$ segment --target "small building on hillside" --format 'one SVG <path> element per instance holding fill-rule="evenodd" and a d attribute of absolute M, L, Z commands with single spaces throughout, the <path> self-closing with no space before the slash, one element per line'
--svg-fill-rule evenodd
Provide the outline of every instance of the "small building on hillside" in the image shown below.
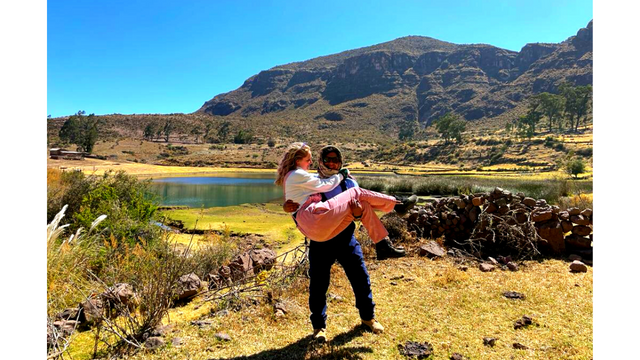
<path fill-rule="evenodd" d="M 83 152 L 71 151 L 65 149 L 59 148 L 51 148 L 50 151 L 50 158 L 53 159 L 77 160 L 84 160 L 84 154 Z"/>

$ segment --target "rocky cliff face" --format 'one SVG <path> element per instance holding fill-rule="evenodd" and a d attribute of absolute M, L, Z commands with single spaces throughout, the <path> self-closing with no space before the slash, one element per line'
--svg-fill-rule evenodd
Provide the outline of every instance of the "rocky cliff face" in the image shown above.
<path fill-rule="evenodd" d="M 320 118 L 336 121 L 357 120 L 363 114 L 357 109 L 366 107 L 379 109 L 369 113 L 389 121 L 419 121 L 424 127 L 447 112 L 454 112 L 468 120 L 494 117 L 514 107 L 528 96 L 545 91 L 555 92 L 561 82 L 566 81 L 579 85 L 592 84 L 592 21 L 586 28 L 580 29 L 576 35 L 559 44 L 526 44 L 519 53 L 483 44 L 457 45 L 425 37 L 409 36 L 385 43 L 301 62 L 276 67 L 262 72 L 246 80 L 240 88 L 229 93 L 221 94 L 206 102 L 197 112 L 220 116 L 237 115 L 244 117 L 252 117 L 293 110 L 298 118 Z M 316 102 L 325 105 L 313 107 Z"/>

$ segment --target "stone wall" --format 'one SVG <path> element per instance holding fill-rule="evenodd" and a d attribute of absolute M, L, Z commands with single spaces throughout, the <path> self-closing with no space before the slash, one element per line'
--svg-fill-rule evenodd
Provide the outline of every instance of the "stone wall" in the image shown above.
<path fill-rule="evenodd" d="M 450 243 L 463 243 L 471 238 L 489 247 L 498 244 L 508 236 L 511 242 L 523 240 L 522 245 L 529 239 L 543 255 L 553 255 L 576 254 L 585 259 L 592 259 L 593 225 L 593 210 L 572 208 L 562 212 L 558 206 L 550 205 L 543 199 L 533 199 L 521 193 L 514 194 L 500 188 L 496 188 L 491 192 L 436 199 L 423 206 L 417 206 L 411 210 L 407 218 L 407 228 L 417 236 L 436 239 L 443 236 Z"/>

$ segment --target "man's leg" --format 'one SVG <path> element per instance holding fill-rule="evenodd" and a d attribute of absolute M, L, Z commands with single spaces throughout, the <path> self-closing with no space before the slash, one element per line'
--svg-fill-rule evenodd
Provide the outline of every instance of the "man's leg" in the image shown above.
<path fill-rule="evenodd" d="M 356 307 L 358 308 L 360 316 L 362 320 L 370 320 L 374 318 L 374 313 L 375 305 L 372 294 L 370 278 L 366 268 L 361 247 L 352 232 L 350 239 L 343 239 L 349 243 L 347 249 L 341 251 L 337 258 L 338 261 L 344 269 L 345 273 L 351 284 L 356 300 Z"/>
<path fill-rule="evenodd" d="M 326 329 L 326 309 L 327 311 L 326 296 L 330 281 L 330 275 L 331 267 L 335 261 L 335 252 L 331 251 L 331 245 L 332 241 L 322 242 L 311 241 L 309 251 L 309 275 L 310 279 L 309 288 L 309 308 L 311 313 L 310 318 L 312 325 L 314 329 Z"/>

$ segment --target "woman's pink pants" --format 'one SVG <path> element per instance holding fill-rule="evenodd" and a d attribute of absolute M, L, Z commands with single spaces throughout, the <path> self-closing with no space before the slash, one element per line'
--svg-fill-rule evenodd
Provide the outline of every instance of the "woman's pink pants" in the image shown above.
<path fill-rule="evenodd" d="M 351 188 L 346 191 L 322 203 L 320 194 L 314 194 L 303 204 L 296 214 L 296 220 L 298 228 L 305 236 L 312 240 L 322 242 L 332 239 L 345 229 L 354 219 L 349 203 L 354 198 L 358 200 L 363 208 L 361 220 L 373 242 L 377 243 L 389 234 L 373 210 L 378 210 L 389 212 L 394 209 L 397 200 L 393 197 L 361 188 Z"/>

